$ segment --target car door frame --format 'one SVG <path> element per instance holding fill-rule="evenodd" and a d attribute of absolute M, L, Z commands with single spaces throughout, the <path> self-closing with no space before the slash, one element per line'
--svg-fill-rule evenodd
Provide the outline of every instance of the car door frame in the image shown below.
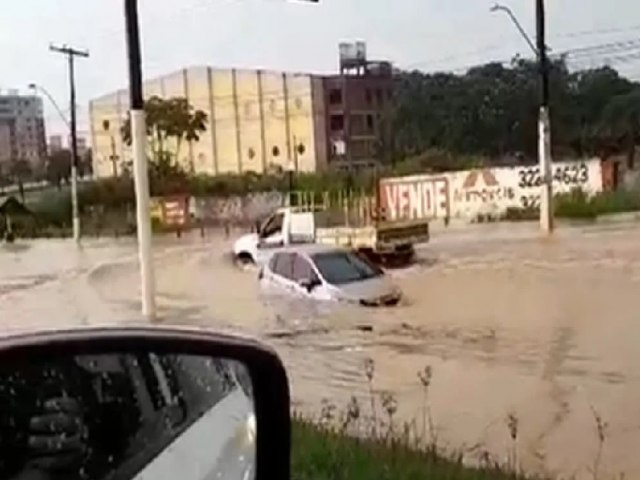
<path fill-rule="evenodd" d="M 295 289 L 298 294 L 307 298 L 315 299 L 316 295 L 300 285 L 300 281 L 302 278 L 299 279 L 295 278 L 295 261 L 299 258 L 306 262 L 309 266 L 313 274 L 319 283 L 316 288 L 320 288 L 325 284 L 324 280 L 318 271 L 314 263 L 308 255 L 302 254 L 298 252 L 294 252 L 295 256 L 292 265 L 293 265 L 292 272 L 293 279 L 292 280 Z"/>
<path fill-rule="evenodd" d="M 275 252 L 270 259 L 269 270 L 271 273 L 271 280 L 277 288 L 283 291 L 295 292 L 295 283 L 292 279 L 287 277 L 283 272 L 279 271 L 278 264 L 281 258 L 285 256 L 294 257 L 295 253 L 293 252 L 284 251 L 280 252 Z M 291 275 L 293 275 L 293 260 L 291 263 Z M 270 265 L 272 261 L 274 265 Z"/>
<path fill-rule="evenodd" d="M 270 222 L 274 221 L 277 217 L 281 216 L 282 220 L 281 224 L 280 231 L 265 237 L 259 231 L 258 233 L 257 250 L 268 250 L 276 248 L 280 248 L 284 246 L 284 238 L 285 216 L 286 216 L 285 212 L 275 212 L 264 221 L 264 226 L 268 226 Z"/>

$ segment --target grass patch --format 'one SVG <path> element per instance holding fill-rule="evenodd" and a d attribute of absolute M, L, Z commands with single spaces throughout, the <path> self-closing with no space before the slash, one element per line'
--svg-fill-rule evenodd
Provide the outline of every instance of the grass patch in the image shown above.
<path fill-rule="evenodd" d="M 590 196 L 580 189 L 576 189 L 569 193 L 559 194 L 554 197 L 554 210 L 556 218 L 591 221 L 595 221 L 599 216 L 640 211 L 640 191 L 619 190 L 607 192 L 603 192 Z M 523 208 L 511 207 L 506 210 L 503 220 L 515 222 L 520 221 L 533 221 L 538 219 L 540 214 L 539 208 Z"/>
<path fill-rule="evenodd" d="M 557 217 L 562 218 L 576 219 L 595 220 L 598 216 L 602 215 L 640 211 L 640 192 L 635 191 L 621 190 L 599 193 L 593 196 L 589 196 L 581 190 L 577 189 L 569 193 L 555 196 L 555 213 Z"/>
<path fill-rule="evenodd" d="M 462 455 L 446 457 L 432 450 L 416 448 L 408 439 L 395 437 L 384 439 L 361 438 L 350 436 L 338 430 L 299 417 L 293 420 L 292 431 L 292 480 L 333 480 L 337 479 L 360 480 L 382 479 L 395 480 L 441 479 L 454 480 L 490 480 L 523 479 L 527 477 L 510 472 L 496 464 L 474 467 L 464 465 Z"/>

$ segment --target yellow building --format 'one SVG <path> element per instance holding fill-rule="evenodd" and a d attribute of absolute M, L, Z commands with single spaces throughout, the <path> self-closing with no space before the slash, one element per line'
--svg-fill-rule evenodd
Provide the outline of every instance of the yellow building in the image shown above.
<path fill-rule="evenodd" d="M 293 74 L 255 70 L 223 69 L 208 67 L 194 67 L 145 82 L 145 97 L 158 96 L 164 98 L 185 97 L 194 108 L 204 111 L 208 117 L 207 131 L 202 133 L 198 142 L 182 145 L 177 158 L 187 170 L 214 175 L 220 173 L 263 172 L 275 167 L 290 168 L 300 171 L 315 171 L 325 169 L 327 164 L 326 117 L 322 78 L 306 74 Z M 122 140 L 120 132 L 129 108 L 128 91 L 122 90 L 90 101 L 90 119 L 95 175 L 101 178 L 119 173 L 122 162 L 131 161 L 131 150 Z"/>

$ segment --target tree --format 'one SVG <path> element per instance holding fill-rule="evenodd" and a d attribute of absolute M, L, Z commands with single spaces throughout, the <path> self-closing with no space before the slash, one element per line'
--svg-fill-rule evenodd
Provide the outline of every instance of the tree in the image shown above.
<path fill-rule="evenodd" d="M 10 179 L 19 186 L 20 194 L 23 204 L 25 200 L 24 189 L 24 182 L 32 178 L 33 172 L 31 164 L 26 159 L 13 159 L 9 164 L 8 174 Z"/>
<path fill-rule="evenodd" d="M 206 131 L 208 119 L 207 114 L 201 110 L 196 110 L 188 102 L 186 98 L 178 97 L 163 99 L 157 96 L 153 96 L 145 102 L 145 107 L 147 134 L 151 160 L 157 163 L 161 162 L 170 163 L 174 161 L 179 162 L 180 149 L 184 141 L 191 142 L 198 142 L 202 132 Z M 131 127 L 130 118 L 127 118 L 122 128 L 122 138 L 129 146 L 131 143 Z"/>
<path fill-rule="evenodd" d="M 491 63 L 469 69 L 465 74 L 408 72 L 402 72 L 396 77 L 394 123 L 396 157 L 416 157 L 430 151 L 453 153 L 452 160 L 462 155 L 482 156 L 486 158 L 515 157 L 536 159 L 538 144 L 538 67 L 536 62 L 515 57 L 510 65 Z M 591 155 L 599 152 L 605 147 L 631 152 L 631 144 L 637 144 L 633 131 L 637 132 L 636 121 L 637 92 L 640 85 L 622 77 L 614 70 L 608 67 L 570 73 L 563 58 L 557 58 L 550 63 L 550 99 L 552 122 L 552 145 L 555 157 Z"/>
<path fill-rule="evenodd" d="M 93 153 L 92 149 L 87 149 L 80 159 L 78 172 L 81 177 L 89 176 L 93 176 Z"/>
<path fill-rule="evenodd" d="M 46 177 L 49 182 L 56 185 L 60 190 L 62 182 L 68 184 L 70 179 L 71 173 L 72 154 L 70 150 L 62 149 L 52 153 L 48 159 L 46 167 Z"/>

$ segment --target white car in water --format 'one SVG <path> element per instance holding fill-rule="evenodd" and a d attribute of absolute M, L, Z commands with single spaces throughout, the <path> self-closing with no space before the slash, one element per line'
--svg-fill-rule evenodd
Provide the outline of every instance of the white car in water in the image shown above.
<path fill-rule="evenodd" d="M 401 298 L 401 292 L 384 271 L 357 253 L 350 250 L 320 245 L 301 245 L 280 250 L 274 253 L 260 271 L 259 278 L 261 288 L 267 292 L 282 293 L 319 300 L 345 301 L 368 306 L 397 305 Z"/>

